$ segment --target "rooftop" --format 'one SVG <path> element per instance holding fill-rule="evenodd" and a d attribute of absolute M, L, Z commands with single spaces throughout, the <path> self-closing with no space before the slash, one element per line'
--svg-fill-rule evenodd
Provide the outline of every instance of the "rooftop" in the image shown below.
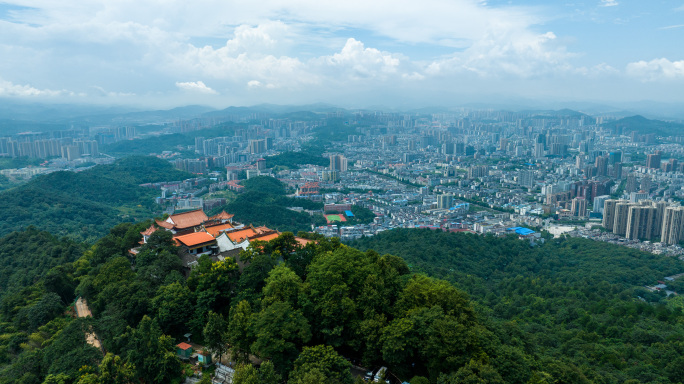
<path fill-rule="evenodd" d="M 215 241 L 215 238 L 208 233 L 204 232 L 196 232 L 190 234 L 174 237 L 174 241 L 179 245 L 184 245 L 189 247 L 210 242 Z"/>
<path fill-rule="evenodd" d="M 196 210 L 190 211 L 178 214 L 173 214 L 165 221 L 170 222 L 177 228 L 181 229 L 188 228 L 200 225 L 209 218 L 206 215 L 201 208 Z"/>
<path fill-rule="evenodd" d="M 180 343 L 176 346 L 182 350 L 187 350 L 193 347 L 190 344 L 183 342 Z"/>
<path fill-rule="evenodd" d="M 205 230 L 214 237 L 216 237 L 220 235 L 220 233 L 234 228 L 230 223 L 225 223 L 221 224 L 208 226 L 205 226 Z"/>
<path fill-rule="evenodd" d="M 226 232 L 226 234 L 232 242 L 241 242 L 248 237 L 258 234 L 258 232 L 253 229 L 254 228 L 249 227 L 244 229 L 228 232 Z"/>

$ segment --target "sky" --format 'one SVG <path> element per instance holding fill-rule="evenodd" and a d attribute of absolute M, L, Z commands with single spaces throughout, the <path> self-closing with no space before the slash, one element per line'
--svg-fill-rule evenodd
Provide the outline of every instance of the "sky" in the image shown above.
<path fill-rule="evenodd" d="M 684 103 L 684 0 L 489 1 L 467 0 L 193 0 L 14 0 L 0 2 L 0 97 L 31 101 L 167 107 L 195 104 L 223 107 L 270 103 L 290 105 L 323 102 L 346 107 L 385 106 L 443 106 L 496 100 L 581 101 L 608 103 L 648 101 Z"/>

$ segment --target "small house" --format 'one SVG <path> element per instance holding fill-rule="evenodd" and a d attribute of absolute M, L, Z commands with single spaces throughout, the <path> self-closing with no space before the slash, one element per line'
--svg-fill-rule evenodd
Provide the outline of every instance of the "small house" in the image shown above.
<path fill-rule="evenodd" d="M 191 345 L 187 343 L 183 342 L 182 342 L 178 344 L 177 345 L 177 354 L 179 358 L 185 360 L 189 360 L 193 353 L 193 350 Z"/>
<path fill-rule="evenodd" d="M 205 365 L 203 366 L 208 366 L 212 364 L 212 358 L 211 353 L 205 350 L 203 350 L 198 353 L 197 358 L 198 356 L 198 362 L 202 363 Z"/>

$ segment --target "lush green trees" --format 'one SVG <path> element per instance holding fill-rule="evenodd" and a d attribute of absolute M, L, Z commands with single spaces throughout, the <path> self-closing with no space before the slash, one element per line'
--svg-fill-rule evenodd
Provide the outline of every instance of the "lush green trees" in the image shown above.
<path fill-rule="evenodd" d="M 237 196 L 235 200 L 216 210 L 225 210 L 234 214 L 238 221 L 258 225 L 264 225 L 282 231 L 296 232 L 300 230 L 310 230 L 311 224 L 318 225 L 324 224 L 325 220 L 322 215 L 312 216 L 304 212 L 297 212 L 287 209 L 287 207 L 301 207 L 314 210 L 323 208 L 322 203 L 314 202 L 310 200 L 287 197 L 284 184 L 272 177 L 260 176 L 243 181 L 244 191 Z"/>
<path fill-rule="evenodd" d="M 128 328 L 126 332 L 120 336 L 127 353 L 127 361 L 135 367 L 136 372 L 136 376 L 149 383 L 166 383 L 170 382 L 175 378 L 179 377 L 181 369 L 180 361 L 176 355 L 176 351 L 173 340 L 170 336 L 164 335 L 156 321 L 145 316 L 140 322 L 137 328 Z"/>
<path fill-rule="evenodd" d="M 109 165 L 100 165 L 81 172 L 56 172 L 35 177 L 28 182 L 10 190 L 0 192 L 0 210 L 5 214 L 0 224 L 0 235 L 5 235 L 16 229 L 32 225 L 59 236 L 68 236 L 75 239 L 93 241 L 106 234 L 110 228 L 123 221 L 131 221 L 131 216 L 144 217 L 151 217 L 156 209 L 154 190 L 138 186 L 143 183 L 156 182 L 166 180 L 180 180 L 192 177 L 189 174 L 175 170 L 169 162 L 153 157 L 123 158 Z"/>
<path fill-rule="evenodd" d="M 680 348 L 678 340 L 684 337 L 684 329 L 680 327 L 682 316 L 674 300 L 638 288 L 684 270 L 681 261 L 589 240 L 572 238 L 552 240 L 532 249 L 527 243 L 513 238 L 454 234 L 425 230 L 396 230 L 351 243 L 363 249 L 370 248 L 397 254 L 405 258 L 413 270 L 444 278 L 466 291 L 476 303 L 470 307 L 477 312 L 476 322 L 485 321 L 485 327 L 476 324 L 459 329 L 458 320 L 424 311 L 425 322 L 415 327 L 417 313 L 390 322 L 390 328 L 383 335 L 382 350 L 392 357 L 405 353 L 411 354 L 416 362 L 424 361 L 428 372 L 433 379 L 435 372 L 448 372 L 448 366 L 464 366 L 464 360 L 454 361 L 454 356 L 482 361 L 479 356 L 484 352 L 489 358 L 489 363 L 506 383 L 548 382 L 620 382 L 631 379 L 647 382 L 665 382 L 670 379 L 665 371 L 674 359 L 662 351 Z M 411 302 L 432 302 L 431 297 L 445 297 L 411 289 L 413 294 L 399 298 L 398 308 L 412 308 Z M 441 337 L 431 342 L 429 336 L 412 337 L 411 329 L 431 329 Z M 418 340 L 412 349 L 402 349 L 402 340 Z M 465 336 L 471 346 L 463 350 L 464 343 L 449 331 Z M 456 378 L 456 371 L 443 377 L 450 380 Z M 472 311 L 463 311 L 464 318 L 469 318 Z M 455 304 L 464 299 L 453 295 Z M 655 344 L 661 352 L 650 352 Z"/>
<path fill-rule="evenodd" d="M 188 325 L 193 313 L 194 303 L 194 296 L 188 287 L 178 282 L 174 282 L 160 287 L 152 301 L 152 308 L 156 318 L 162 330 L 166 333 L 177 337 L 187 333 Z"/>
<path fill-rule="evenodd" d="M 355 249 L 333 240 L 312 236 L 316 240 L 301 248 L 291 233 L 252 248 L 249 261 L 241 270 L 231 258 L 217 262 L 204 255 L 185 279 L 175 248 L 163 232 L 134 258 L 125 254 L 126 247 L 138 240 L 136 233 L 150 223 L 120 225 L 86 251 L 72 243 L 47 237 L 46 248 L 58 260 L 73 251 L 84 256 L 56 265 L 39 265 L 30 282 L 12 273 L 0 305 L 0 383 L 98 383 L 115 376 L 126 382 L 171 382 L 179 378 L 181 369 L 175 350 L 176 338 L 191 329 L 193 340 L 220 356 L 230 347 L 232 358 L 246 363 L 250 353 L 265 361 L 261 368 L 239 366 L 237 382 L 350 383 L 347 358 L 369 367 L 387 366 L 391 374 L 405 380 L 418 374 L 433 383 L 610 383 L 633 382 L 668 384 L 679 382 L 683 364 L 684 317 L 680 298 L 670 299 L 638 287 L 684 269 L 681 261 L 580 239 L 558 239 L 534 248 L 517 239 L 421 231 L 393 231 L 354 243 L 365 249 L 372 247 L 404 256 L 409 264 L 400 257 Z M 88 300 L 95 319 L 77 320 L 61 314 L 77 292 Z M 84 342 L 86 331 L 95 331 L 111 356 L 104 356 Z M 6 237 L 13 246 L 44 236 L 35 231 L 29 236 L 14 235 Z"/>
<path fill-rule="evenodd" d="M 228 323 L 222 315 L 214 312 L 209 312 L 206 324 L 203 330 L 203 335 L 207 349 L 212 353 L 218 355 L 219 359 L 227 352 L 229 346 L 228 344 L 229 340 L 228 331 Z"/>
<path fill-rule="evenodd" d="M 254 314 L 251 326 L 254 340 L 250 347 L 251 352 L 258 356 L 272 360 L 277 369 L 281 372 L 287 372 L 298 354 L 301 347 L 311 339 L 311 333 L 309 323 L 301 312 L 285 302 L 275 302 Z"/>
<path fill-rule="evenodd" d="M 125 361 L 119 356 L 107 353 L 99 365 L 97 370 L 93 369 L 85 369 L 95 371 L 85 373 L 83 368 L 82 370 L 81 375 L 76 384 L 131 384 L 135 383 L 135 367 L 130 363 Z"/>
<path fill-rule="evenodd" d="M 247 362 L 251 346 L 254 339 L 251 327 L 253 311 L 252 307 L 248 301 L 242 300 L 232 307 L 230 311 L 230 315 L 228 331 L 229 339 L 231 347 L 231 354 L 234 359 L 239 362 Z"/>
<path fill-rule="evenodd" d="M 289 377 L 288 383 L 305 383 L 311 379 L 306 377 L 315 371 L 317 375 L 320 383 L 343 384 L 351 384 L 353 380 L 350 371 L 351 364 L 336 352 L 331 346 L 319 345 L 312 347 L 305 347 L 297 358 L 294 363 L 294 368 Z"/>
<path fill-rule="evenodd" d="M 258 368 L 250 364 L 242 364 L 237 367 L 234 374 L 233 379 L 233 384 L 277 384 L 281 382 L 281 377 L 275 370 L 273 363 L 266 361 Z"/>

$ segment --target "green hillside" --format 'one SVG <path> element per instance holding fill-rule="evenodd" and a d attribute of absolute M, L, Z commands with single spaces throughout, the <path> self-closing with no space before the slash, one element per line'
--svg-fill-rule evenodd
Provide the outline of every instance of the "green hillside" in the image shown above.
<path fill-rule="evenodd" d="M 156 192 L 152 189 L 140 187 L 141 183 L 156 182 L 164 180 L 180 180 L 192 176 L 174 169 L 167 161 L 150 157 L 132 157 L 118 160 L 114 164 L 97 166 L 79 173 L 62 171 L 36 177 L 24 184 L 12 189 L 0 192 L 0 213 L 4 217 L 0 224 L 0 236 L 32 225 L 42 230 L 46 230 L 58 236 L 68 236 L 76 239 L 93 241 L 107 233 L 109 228 L 123 221 L 129 221 L 151 217 L 156 209 L 154 199 Z"/>
<path fill-rule="evenodd" d="M 543 371 L 552 374 L 554 364 L 565 364 L 574 379 L 549 382 L 621 383 L 626 382 L 655 383 L 680 382 L 683 365 L 684 320 L 678 299 L 667 299 L 665 295 L 648 291 L 642 286 L 655 284 L 666 276 L 684 272 L 684 263 L 674 258 L 653 255 L 628 248 L 579 238 L 551 240 L 544 245 L 532 248 L 526 242 L 511 238 L 448 233 L 426 230 L 395 230 L 351 243 L 355 247 L 391 253 L 403 257 L 413 271 L 421 271 L 433 276 L 446 279 L 467 292 L 491 325 L 507 332 L 512 339 L 526 350 Z"/>
<path fill-rule="evenodd" d="M 217 212 L 223 210 L 234 214 L 237 221 L 243 223 L 250 223 L 256 225 L 264 225 L 277 230 L 297 232 L 301 230 L 310 230 L 312 225 L 325 225 L 325 220 L 322 215 L 312 216 L 305 212 L 297 212 L 287 209 L 287 207 L 301 207 L 312 210 L 319 210 L 323 209 L 323 204 L 304 199 L 293 198 L 286 196 L 285 184 L 274 178 L 265 176 L 258 176 L 242 182 L 245 191 L 237 195 L 236 199 L 226 205 L 215 210 Z"/>
<path fill-rule="evenodd" d="M 513 237 L 502 238 L 421 230 L 395 230 L 354 242 L 358 249 L 311 234 L 317 241 L 301 248 L 290 232 L 269 243 L 257 244 L 241 254 L 243 270 L 230 258 L 214 262 L 205 255 L 186 277 L 169 232 L 158 230 L 135 258 L 125 252 L 140 239 L 139 233 L 149 222 L 119 224 L 85 252 L 78 244 L 32 229 L 0 238 L 0 260 L 6 265 L 0 272 L 8 284 L 0 286 L 0 383 L 77 384 L 106 382 L 115 373 L 123 382 L 180 383 L 189 369 L 176 356 L 175 344 L 192 332 L 192 340 L 219 356 L 229 353 L 234 361 L 245 363 L 251 355 L 264 361 L 260 368 L 238 364 L 235 383 L 362 383 L 351 375 L 351 362 L 370 368 L 386 366 L 395 380 L 426 384 L 477 383 L 503 384 L 558 383 L 680 383 L 684 366 L 684 320 L 679 299 L 647 291 L 643 286 L 684 270 L 682 261 L 585 239 L 561 238 L 533 248 L 526 242 Z M 94 318 L 84 320 L 74 319 L 65 310 L 76 295 L 86 298 Z M 106 357 L 85 343 L 84 332 L 93 329 L 108 353 Z M 253 186 L 278 196 L 283 187 L 267 179 L 254 179 Z"/>
<path fill-rule="evenodd" d="M 619 119 L 619 120 L 603 124 L 603 126 L 613 128 L 622 128 L 625 133 L 635 131 L 640 134 L 655 134 L 659 136 L 679 136 L 684 134 L 684 124 L 673 123 L 657 120 L 651 120 L 639 115 L 638 115 Z"/>

